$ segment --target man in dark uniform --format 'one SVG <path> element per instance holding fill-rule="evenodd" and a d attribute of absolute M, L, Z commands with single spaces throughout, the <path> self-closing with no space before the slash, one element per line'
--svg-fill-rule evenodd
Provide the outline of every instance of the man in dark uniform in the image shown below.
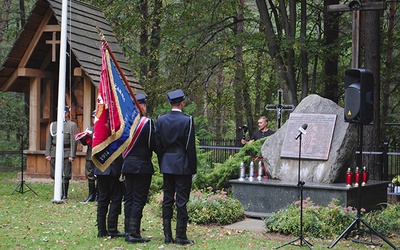
<path fill-rule="evenodd" d="M 86 158 L 85 171 L 85 175 L 88 181 L 88 191 L 89 189 L 88 198 L 82 202 L 84 202 L 84 203 L 96 201 L 96 195 L 97 191 L 95 182 L 96 180 L 94 173 L 94 170 L 95 166 L 92 160 L 92 141 L 93 129 L 93 125 L 88 127 L 87 127 L 85 131 L 84 131 L 87 135 L 80 139 L 82 145 L 87 145 Z M 96 110 L 94 110 L 91 115 L 92 119 L 92 125 L 94 122 L 95 117 L 96 113 Z"/>
<path fill-rule="evenodd" d="M 125 232 L 119 232 L 117 228 L 118 226 L 118 218 L 121 213 L 122 204 L 123 188 L 123 183 L 119 179 L 121 173 L 123 158 L 120 156 L 103 172 L 96 167 L 94 172 L 97 178 L 98 192 L 99 194 L 97 208 L 97 213 L 98 233 L 97 237 L 103 237 L 107 236 L 116 237 L 125 237 Z M 106 224 L 107 212 L 108 216 L 107 222 L 108 230 L 106 230 Z"/>
<path fill-rule="evenodd" d="M 168 93 L 168 100 L 171 105 L 172 109 L 170 113 L 162 115 L 158 118 L 156 126 L 157 135 L 157 149 L 161 173 L 163 174 L 163 189 L 164 195 L 162 207 L 162 212 L 165 242 L 167 244 L 173 242 L 184 245 L 194 243 L 194 241 L 188 239 L 186 233 L 187 229 L 188 215 L 186 205 L 189 199 L 192 183 L 192 175 L 196 174 L 197 166 L 197 160 L 195 144 L 195 131 L 192 117 L 182 113 L 184 106 L 184 102 L 185 96 L 182 90 L 179 89 Z M 174 197 L 176 193 L 177 220 L 175 241 L 173 241 L 171 227 L 171 220 L 173 216 Z"/>
<path fill-rule="evenodd" d="M 64 128 L 63 130 L 64 134 L 64 155 L 62 177 L 62 195 L 61 200 L 65 200 L 68 198 L 68 194 L 69 182 L 72 176 L 72 163 L 76 156 L 76 142 L 74 136 L 78 130 L 76 123 L 69 120 L 70 116 L 70 111 L 67 105 L 64 110 L 65 118 L 63 122 Z M 50 175 L 53 180 L 55 176 L 55 160 L 56 152 L 57 130 L 57 121 L 55 121 L 50 124 L 50 127 L 46 145 L 45 157 L 50 163 Z"/>
<path fill-rule="evenodd" d="M 142 215 L 143 209 L 147 201 L 152 177 L 154 170 L 152 162 L 152 152 L 156 150 L 155 126 L 153 121 L 145 116 L 147 110 L 146 101 L 146 96 L 142 94 L 137 94 L 136 98 L 144 113 L 142 115 L 135 132 L 133 136 L 133 142 L 124 153 L 124 160 L 122 172 L 125 178 L 126 191 L 124 207 L 125 219 L 125 228 L 126 236 L 125 241 L 129 243 L 141 243 L 151 241 L 147 238 L 142 238 L 140 232 Z"/>

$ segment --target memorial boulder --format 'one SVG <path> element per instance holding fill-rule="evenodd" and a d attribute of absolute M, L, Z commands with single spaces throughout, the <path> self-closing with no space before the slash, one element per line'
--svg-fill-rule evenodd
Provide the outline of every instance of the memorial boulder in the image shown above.
<path fill-rule="evenodd" d="M 355 166 L 355 153 L 357 146 L 357 125 L 344 122 L 344 113 L 343 109 L 331 100 L 313 94 L 305 98 L 296 108 L 291 115 L 288 121 L 274 134 L 265 141 L 261 149 L 262 154 L 267 171 L 272 179 L 294 182 L 298 181 L 299 155 L 300 140 L 301 144 L 300 179 L 305 182 L 322 183 L 331 183 L 344 182 L 347 168 Z M 303 124 L 308 124 L 307 133 L 302 135 L 300 139 L 296 139 L 299 127 Z"/>

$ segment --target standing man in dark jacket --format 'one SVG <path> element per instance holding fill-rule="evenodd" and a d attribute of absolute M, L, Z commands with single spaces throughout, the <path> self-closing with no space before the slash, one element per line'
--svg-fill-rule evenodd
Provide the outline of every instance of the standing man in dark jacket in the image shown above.
<path fill-rule="evenodd" d="M 94 172 L 97 177 L 98 192 L 99 194 L 97 208 L 97 213 L 98 233 L 97 237 L 104 237 L 108 236 L 113 237 L 125 237 L 125 232 L 119 232 L 117 228 L 118 226 L 118 218 L 121 213 L 122 204 L 123 188 L 123 183 L 119 179 L 121 172 L 123 160 L 122 156 L 120 156 L 103 172 L 96 167 Z M 106 230 L 106 217 L 108 224 L 108 230 Z"/>
<path fill-rule="evenodd" d="M 192 175 L 196 174 L 197 166 L 197 160 L 195 144 L 195 131 L 192 117 L 182 113 L 184 106 L 184 102 L 185 96 L 183 90 L 179 89 L 168 93 L 168 100 L 171 105 L 172 109 L 170 113 L 162 115 L 158 118 L 156 126 L 157 136 L 157 149 L 159 160 L 160 170 L 163 175 L 163 189 L 164 195 L 162 207 L 162 212 L 165 242 L 167 244 L 174 242 L 182 245 L 195 243 L 188 239 L 186 233 L 187 229 L 188 215 L 186 205 L 189 199 L 192 183 Z M 173 241 L 171 227 L 171 220 L 173 216 L 173 206 L 175 201 L 174 196 L 176 195 L 177 218 L 175 242 Z"/>
<path fill-rule="evenodd" d="M 147 238 L 142 238 L 140 232 L 143 209 L 147 201 L 152 177 L 154 170 L 152 162 L 152 154 L 156 149 L 155 125 L 151 119 L 145 116 L 147 108 L 146 103 L 146 96 L 142 94 L 137 94 L 136 98 L 144 113 L 141 117 L 133 136 L 133 142 L 124 153 L 124 161 L 122 171 L 124 175 L 125 179 L 126 190 L 124 207 L 125 219 L 125 230 L 126 234 L 125 241 L 129 243 L 141 243 L 151 241 Z"/>

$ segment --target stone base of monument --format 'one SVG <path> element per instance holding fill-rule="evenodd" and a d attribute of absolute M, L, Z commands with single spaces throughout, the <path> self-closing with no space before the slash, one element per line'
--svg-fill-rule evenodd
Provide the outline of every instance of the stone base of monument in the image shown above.
<path fill-rule="evenodd" d="M 255 179 L 254 181 L 244 180 L 230 180 L 233 191 L 233 197 L 239 200 L 245 209 L 245 215 L 249 217 L 254 217 L 263 218 L 268 217 L 271 213 L 284 208 L 293 203 L 300 200 L 300 190 L 297 183 L 274 180 L 267 180 L 259 181 Z M 334 199 L 338 199 L 344 208 L 350 206 L 358 208 L 358 187 L 348 187 L 343 183 L 323 184 L 325 183 L 305 183 L 303 187 L 303 200 L 310 198 L 314 205 L 327 206 Z M 361 207 L 368 211 L 380 208 L 387 203 L 387 189 L 388 181 L 371 181 L 366 185 L 361 187 Z"/>

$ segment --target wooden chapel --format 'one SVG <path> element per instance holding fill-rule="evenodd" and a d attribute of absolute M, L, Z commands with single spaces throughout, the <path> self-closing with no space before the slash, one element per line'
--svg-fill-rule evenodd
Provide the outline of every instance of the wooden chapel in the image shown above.
<path fill-rule="evenodd" d="M 29 148 L 23 152 L 26 156 L 26 176 L 32 178 L 50 178 L 50 163 L 44 158 L 46 144 L 50 123 L 57 119 L 58 91 L 59 49 L 61 25 L 61 14 L 62 0 L 38 0 L 34 6 L 18 38 L 0 68 L 0 91 L 24 92 L 29 108 Z M 65 105 L 71 107 L 71 120 L 77 123 L 79 132 L 84 131 L 91 123 L 91 113 L 96 107 L 97 87 L 99 86 L 101 66 L 101 42 L 96 27 L 100 28 L 104 35 L 118 62 L 135 93 L 143 93 L 143 89 L 134 78 L 130 68 L 116 39 L 111 28 L 100 9 L 87 4 L 72 0 L 68 2 L 67 59 Z M 73 179 L 85 179 L 85 162 L 86 148 L 78 142 L 77 157 L 73 164 Z"/>

